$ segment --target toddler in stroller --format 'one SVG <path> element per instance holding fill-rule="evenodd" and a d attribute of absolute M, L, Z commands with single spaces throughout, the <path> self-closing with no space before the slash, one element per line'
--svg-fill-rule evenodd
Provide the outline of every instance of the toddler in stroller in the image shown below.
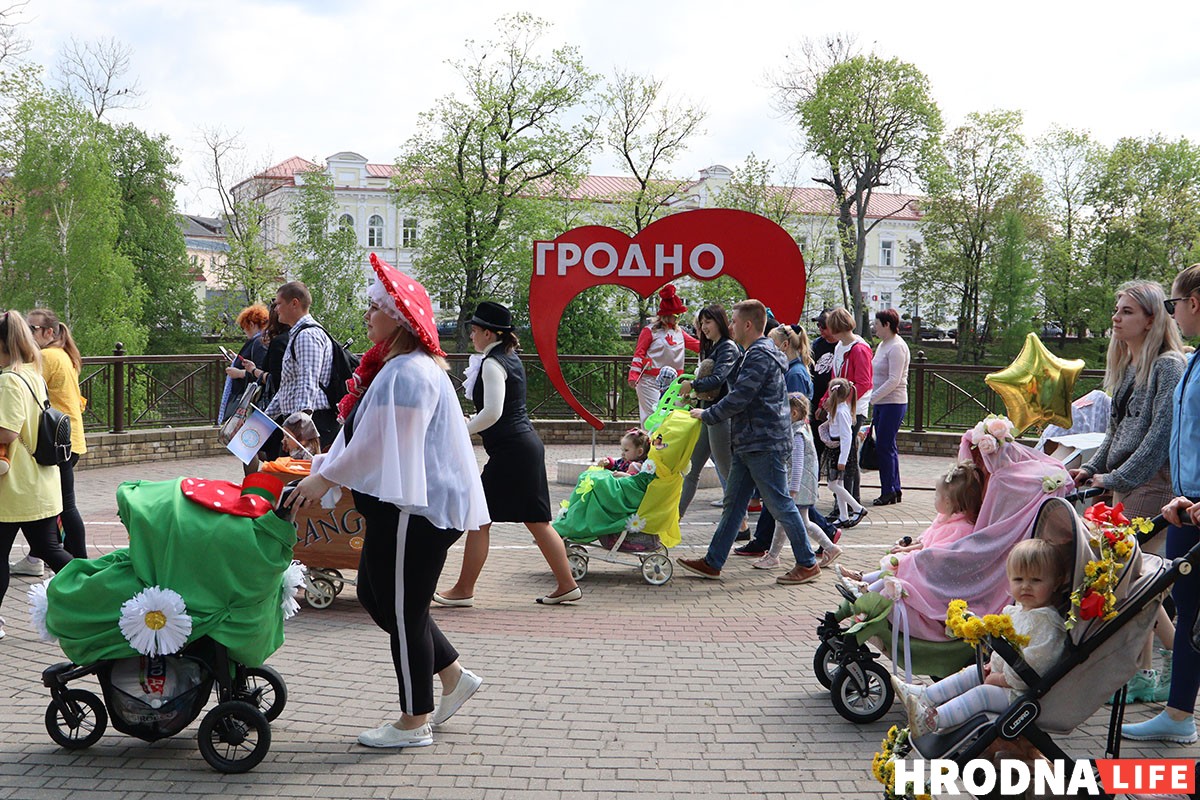
<path fill-rule="evenodd" d="M 270 723 L 284 708 L 287 690 L 280 675 L 262 663 L 283 643 L 283 620 L 298 608 L 293 596 L 302 579 L 299 567 L 292 568 L 293 525 L 273 512 L 284 485 L 279 478 L 259 473 L 248 476 L 242 485 L 194 479 L 122 483 L 117 492 L 119 515 L 130 536 L 130 546 L 93 560 L 76 559 L 53 578 L 30 591 L 33 622 L 44 641 L 58 641 L 70 660 L 44 669 L 42 682 L 52 694 L 45 721 L 52 740 L 68 749 L 83 749 L 98 742 L 110 719 L 116 729 L 150 742 L 176 734 L 201 714 L 216 685 L 218 704 L 200 721 L 199 748 L 206 761 L 219 772 L 245 772 L 259 763 L 270 747 Z M 105 700 L 67 684 L 90 674 L 97 677 Z"/>
<path fill-rule="evenodd" d="M 951 600 L 962 599 L 981 613 L 997 613 L 1006 603 L 1009 589 L 1004 566 L 1010 549 L 1028 536 L 1040 505 L 1047 498 L 1065 496 L 1071 485 L 1060 462 L 1012 440 L 1010 422 L 995 417 L 996 435 L 972 430 L 963 435 L 958 460 L 973 460 L 983 478 L 983 499 L 973 532 L 943 546 L 916 550 L 901 559 L 885 593 L 868 592 L 857 598 L 839 586 L 847 596 L 836 611 L 827 613 L 817 629 L 821 641 L 813 661 L 818 682 L 830 689 L 834 707 L 846 720 L 862 723 L 877 720 L 890 709 L 894 696 L 889 674 L 867 642 L 873 639 L 890 654 L 893 665 L 909 674 L 943 677 L 955 673 L 972 660 L 972 648 L 946 635 L 945 612 Z M 1008 435 L 999 430 L 1005 424 Z"/>
<path fill-rule="evenodd" d="M 623 478 L 597 465 L 582 473 L 572 494 L 552 524 L 565 542 L 574 578 L 578 581 L 586 576 L 590 558 L 638 567 L 645 581 L 652 585 L 662 585 L 669 581 L 673 570 L 666 551 L 681 541 L 678 508 L 684 472 L 690 467 L 691 453 L 699 436 L 701 423 L 682 409 L 669 411 L 658 427 L 650 433 L 649 456 L 636 474 Z M 603 548 L 590 551 L 585 547 L 593 542 Z"/>

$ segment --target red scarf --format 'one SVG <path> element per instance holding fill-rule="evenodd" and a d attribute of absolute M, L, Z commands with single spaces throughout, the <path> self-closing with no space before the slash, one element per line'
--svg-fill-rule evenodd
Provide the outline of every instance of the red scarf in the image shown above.
<path fill-rule="evenodd" d="M 346 380 L 347 394 L 338 402 L 338 423 L 343 423 L 359 399 L 369 386 L 384 364 L 387 351 L 386 343 L 378 343 L 365 353 L 351 378 Z"/>

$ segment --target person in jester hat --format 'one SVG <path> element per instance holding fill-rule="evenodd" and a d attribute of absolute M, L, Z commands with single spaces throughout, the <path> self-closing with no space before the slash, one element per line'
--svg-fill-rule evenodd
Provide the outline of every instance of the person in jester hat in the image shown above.
<path fill-rule="evenodd" d="M 431 302 L 424 286 L 371 254 L 370 259 L 377 277 L 368 291 L 369 305 L 365 316 L 368 338 L 382 350 L 382 358 L 364 358 L 356 377 L 362 391 L 346 410 L 345 421 L 328 452 L 313 458 L 312 473 L 297 486 L 293 507 L 319 502 L 331 508 L 345 486 L 352 490 L 355 507 L 364 519 L 366 532 L 359 565 L 357 595 L 378 626 L 388 633 L 399 687 L 400 718 L 359 734 L 358 742 L 369 747 L 400 748 L 433 744 L 432 726 L 447 721 L 479 688 L 483 679 L 459 665 L 458 654 L 428 612 L 450 546 L 467 531 L 490 524 L 488 508 L 470 439 L 439 342 Z M 434 704 L 433 675 L 440 677 L 443 692 L 439 705 Z"/>
<path fill-rule="evenodd" d="M 626 530 L 633 534 L 647 534 L 658 537 L 663 546 L 670 548 L 680 543 L 678 502 L 683 483 L 683 475 L 690 466 L 691 453 L 700 435 L 701 424 L 682 409 L 676 409 L 650 436 L 650 455 L 636 474 L 623 478 L 599 466 L 592 467 L 582 474 L 573 493 L 553 524 L 557 533 L 569 541 L 585 543 Z"/>
<path fill-rule="evenodd" d="M 73 559 L 53 579 L 31 590 L 31 618 L 43 640 L 58 640 L 66 656 L 79 665 L 143 655 L 170 655 L 204 635 L 226 646 L 232 661 L 258 667 L 284 642 L 283 619 L 298 607 L 292 597 L 301 579 L 297 571 L 290 571 L 295 526 L 273 512 L 284 483 L 276 476 L 252 474 L 241 484 L 192 478 L 122 483 L 117 492 L 119 517 L 129 532 L 130 545 L 95 559 Z"/>

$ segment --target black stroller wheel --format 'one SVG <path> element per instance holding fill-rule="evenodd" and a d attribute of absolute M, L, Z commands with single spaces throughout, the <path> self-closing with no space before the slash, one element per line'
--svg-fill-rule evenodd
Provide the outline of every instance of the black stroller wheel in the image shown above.
<path fill-rule="evenodd" d="M 836 711 L 846 720 L 859 724 L 874 722 L 888 712 L 894 702 L 894 692 L 888 671 L 875 661 L 852 663 L 838 670 L 833 679 L 831 687 L 832 701 Z"/>
<path fill-rule="evenodd" d="M 239 700 L 231 700 L 219 704 L 207 713 L 201 722 L 198 735 L 199 749 L 206 762 L 216 770 L 228 774 L 242 773 L 254 768 L 262 761 L 270 747 L 271 740 L 270 725 L 263 713 L 249 703 Z"/>
<path fill-rule="evenodd" d="M 286 705 L 288 697 L 286 685 L 281 674 L 271 667 L 264 665 L 260 667 L 253 667 L 245 669 L 246 679 L 245 687 L 235 693 L 235 698 L 246 702 L 258 709 L 268 721 L 273 721 L 280 715 Z"/>
<path fill-rule="evenodd" d="M 813 659 L 813 667 L 816 678 L 822 687 L 827 689 L 831 688 L 835 674 L 840 668 L 834 659 L 833 647 L 826 642 L 822 642 L 815 651 Z"/>
<path fill-rule="evenodd" d="M 62 700 L 54 699 L 50 702 L 45 715 L 45 725 L 52 740 L 63 748 L 75 750 L 88 748 L 97 742 L 105 732 L 108 720 L 107 712 L 100 698 L 87 690 L 79 689 L 68 689 L 62 696 Z"/>

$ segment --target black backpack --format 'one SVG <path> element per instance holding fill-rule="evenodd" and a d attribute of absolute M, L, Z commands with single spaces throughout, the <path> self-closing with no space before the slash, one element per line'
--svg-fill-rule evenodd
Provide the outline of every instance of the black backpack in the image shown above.
<path fill-rule="evenodd" d="M 311 328 L 320 329 L 330 341 L 332 352 L 332 362 L 329 383 L 319 385 L 330 403 L 331 408 L 336 409 L 339 402 L 348 392 L 346 383 L 353 375 L 362 358 L 348 351 L 350 342 L 340 344 L 319 324 L 302 325 L 290 331 L 288 346 L 293 358 L 296 337 L 299 332 Z"/>
<path fill-rule="evenodd" d="M 28 444 L 22 440 L 22 444 L 38 464 L 44 466 L 55 466 L 67 463 L 72 458 L 71 431 L 71 422 L 68 416 L 50 405 L 49 399 L 43 402 L 38 399 L 31 384 L 21 375 L 13 370 L 13 375 L 19 378 L 27 387 L 33 396 L 36 404 L 41 406 L 37 423 L 37 446 L 31 449 Z"/>

